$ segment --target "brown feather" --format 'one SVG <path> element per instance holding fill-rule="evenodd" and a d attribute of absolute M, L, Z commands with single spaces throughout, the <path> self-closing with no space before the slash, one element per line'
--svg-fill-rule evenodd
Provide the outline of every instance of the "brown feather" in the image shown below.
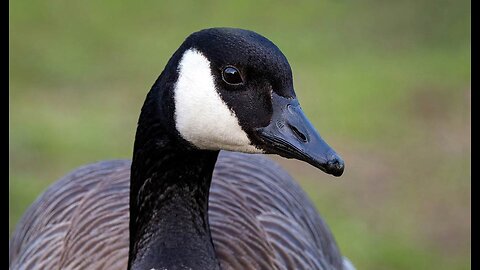
<path fill-rule="evenodd" d="M 223 269 L 342 269 L 342 259 L 331 233 L 300 186 L 282 169 L 276 164 L 263 156 L 228 152 L 222 151 L 215 168 L 209 197 L 209 220 L 215 251 Z M 9 255 L 10 269 L 126 269 L 128 257 L 128 241 L 130 161 L 119 160 L 101 162 L 81 167 L 50 186 L 29 208 L 18 225 L 10 242 Z"/>

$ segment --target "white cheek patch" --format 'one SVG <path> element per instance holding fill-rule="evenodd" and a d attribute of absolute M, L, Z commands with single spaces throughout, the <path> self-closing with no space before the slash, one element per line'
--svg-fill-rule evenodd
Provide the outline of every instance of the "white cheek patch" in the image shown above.
<path fill-rule="evenodd" d="M 183 55 L 178 68 L 179 76 L 174 91 L 176 128 L 182 137 L 200 149 L 211 150 L 226 150 L 253 153 L 263 153 L 263 151 L 253 146 L 246 134 L 240 126 L 237 118 L 221 98 L 215 87 L 213 75 L 211 74 L 210 63 L 200 52 L 194 49 L 189 49 Z"/>

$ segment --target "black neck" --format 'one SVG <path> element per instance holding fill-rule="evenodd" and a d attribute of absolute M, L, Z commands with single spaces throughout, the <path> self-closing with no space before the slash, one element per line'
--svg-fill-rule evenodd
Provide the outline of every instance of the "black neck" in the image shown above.
<path fill-rule="evenodd" d="M 156 102 L 159 98 L 152 89 L 145 103 L 140 118 L 136 136 L 131 171 L 130 212 L 130 236 L 129 269 L 220 269 L 214 250 L 208 222 L 208 201 L 210 184 L 216 160 L 218 156 L 218 151 L 204 151 L 195 149 L 168 128 L 168 124 L 172 124 L 170 117 L 163 115 L 162 119 L 158 119 L 162 111 L 167 111 Z"/>

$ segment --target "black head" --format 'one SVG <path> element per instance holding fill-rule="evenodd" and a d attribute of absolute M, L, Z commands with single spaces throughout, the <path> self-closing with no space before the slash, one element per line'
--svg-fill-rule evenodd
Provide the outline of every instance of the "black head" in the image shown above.
<path fill-rule="evenodd" d="M 270 153 L 305 161 L 337 177 L 343 173 L 344 165 L 343 161 L 322 139 L 303 113 L 295 96 L 291 68 L 286 58 L 276 45 L 264 37 L 252 31 L 230 28 L 212 28 L 193 33 L 185 41 L 170 60 L 161 76 L 152 89 L 149 98 L 156 98 L 174 126 L 179 136 L 196 148 L 207 150 L 227 150 L 254 153 Z"/>

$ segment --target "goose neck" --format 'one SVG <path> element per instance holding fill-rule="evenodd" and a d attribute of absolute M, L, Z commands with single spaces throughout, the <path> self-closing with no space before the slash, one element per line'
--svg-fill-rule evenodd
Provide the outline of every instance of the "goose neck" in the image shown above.
<path fill-rule="evenodd" d="M 218 156 L 218 151 L 204 151 L 183 147 L 179 142 L 164 135 L 156 134 L 153 140 L 141 140 L 138 130 L 131 171 L 130 213 L 130 242 L 129 269 L 219 269 L 219 264 L 216 258 L 208 222 L 208 199 L 213 170 Z"/>

